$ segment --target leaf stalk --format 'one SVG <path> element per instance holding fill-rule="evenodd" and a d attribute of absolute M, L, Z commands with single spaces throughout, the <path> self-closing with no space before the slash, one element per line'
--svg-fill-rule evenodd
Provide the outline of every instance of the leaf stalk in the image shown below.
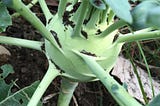
<path fill-rule="evenodd" d="M 48 23 L 52 16 L 53 16 L 49 10 L 45 1 L 46 0 L 39 0 L 39 3 L 44 14 L 46 19 L 47 25 Z"/>
<path fill-rule="evenodd" d="M 42 51 L 42 47 L 44 43 L 39 41 L 35 41 L 23 39 L 10 37 L 2 36 L 0 36 L 0 43 L 5 44 L 13 45 L 18 46 L 24 47 L 37 50 Z"/>
<path fill-rule="evenodd" d="M 29 102 L 27 106 L 37 106 L 38 103 L 40 99 L 50 84 L 54 78 L 56 78 L 60 73 L 59 72 L 51 61 L 49 61 L 49 67 L 45 75 L 40 83 L 37 88 Z"/>
<path fill-rule="evenodd" d="M 62 78 L 61 89 L 58 100 L 58 106 L 69 106 L 69 104 L 73 95 L 73 93 L 78 84 L 78 82 L 74 82 L 69 80 L 70 79 Z"/>
<path fill-rule="evenodd" d="M 73 32 L 72 37 L 81 37 L 81 29 L 85 18 L 88 10 L 89 2 L 88 0 L 83 0 L 80 7 L 79 6 L 80 10 L 79 17 L 78 17 L 76 25 Z"/>
<path fill-rule="evenodd" d="M 151 39 L 160 38 L 160 31 L 159 30 L 150 32 L 145 32 L 131 33 L 123 35 L 121 34 L 118 38 L 116 42 L 118 43 L 129 42 L 138 41 L 143 40 L 147 40 Z"/>
<path fill-rule="evenodd" d="M 117 81 L 113 79 L 114 78 L 110 76 L 109 72 L 107 72 L 91 57 L 87 56 L 83 54 L 81 54 L 77 52 L 77 53 L 86 63 L 91 70 L 104 85 L 108 90 L 114 98 L 118 103 L 121 106 L 128 106 L 128 103 L 131 106 L 143 106 L 138 102 L 132 97 L 131 97 L 125 89 L 125 88 L 120 85 Z"/>
<path fill-rule="evenodd" d="M 44 25 L 38 18 L 35 14 L 33 14 L 31 10 L 24 4 L 20 1 L 22 0 L 12 0 L 12 4 L 10 5 L 9 6 L 9 7 L 14 9 L 15 10 L 19 13 L 28 21 L 40 32 L 43 37 L 50 41 L 52 45 L 56 46 L 58 49 L 58 45 L 54 39 L 54 38 L 51 33 Z"/>

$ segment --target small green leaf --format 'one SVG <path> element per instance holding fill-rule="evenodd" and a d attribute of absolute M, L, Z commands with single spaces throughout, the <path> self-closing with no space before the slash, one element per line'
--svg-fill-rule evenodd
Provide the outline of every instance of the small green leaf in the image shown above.
<path fill-rule="evenodd" d="M 153 99 L 147 106 L 160 106 L 160 94 L 158 95 L 154 98 Z"/>
<path fill-rule="evenodd" d="M 107 9 L 106 8 L 106 7 L 105 3 L 101 0 L 89 0 L 92 5 L 98 9 L 103 10 Z"/>
<path fill-rule="evenodd" d="M 129 23 L 132 23 L 132 17 L 130 11 L 131 8 L 129 3 L 128 0 L 103 0 L 107 3 L 105 4 L 108 4 L 117 16 L 125 21 Z"/>
<path fill-rule="evenodd" d="M 0 67 L 3 71 L 3 74 L 2 72 L 1 77 L 6 78 L 10 73 L 14 73 L 13 67 L 9 64 L 6 64 Z"/>
<path fill-rule="evenodd" d="M 155 27 L 160 29 L 160 6 L 157 7 L 153 8 L 149 11 L 149 12 L 147 16 L 146 23 L 150 26 Z"/>
<path fill-rule="evenodd" d="M 3 3 L 0 2 L 0 32 L 1 32 L 5 31 L 8 26 L 11 25 L 12 25 L 11 16 L 10 16 L 6 7 Z"/>

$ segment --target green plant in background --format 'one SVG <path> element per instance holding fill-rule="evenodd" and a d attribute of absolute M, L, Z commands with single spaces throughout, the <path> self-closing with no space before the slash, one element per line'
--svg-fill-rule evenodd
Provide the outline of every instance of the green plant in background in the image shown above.
<path fill-rule="evenodd" d="M 158 30 L 160 22 L 158 18 L 160 14 L 157 12 L 159 9 L 159 0 L 145 0 L 137 6 L 131 11 L 130 3 L 126 0 L 60 0 L 59 1 L 58 11 L 55 15 L 51 14 L 46 4 L 45 0 L 40 0 L 38 1 L 45 16 L 46 20 L 46 25 L 42 24 L 42 23 L 32 11 L 20 0 L 0 0 L 0 11 L 1 9 L 0 15 L 8 18 L 1 17 L 0 20 L 4 23 L 0 24 L 1 31 L 5 31 L 5 28 L 9 25 L 11 25 L 10 17 L 6 9 L 6 6 L 16 11 L 32 24 L 41 34 L 44 38 L 44 41 L 36 41 L 0 36 L 0 43 L 20 46 L 38 50 L 44 53 L 48 59 L 49 65 L 47 72 L 35 91 L 32 97 L 29 101 L 28 106 L 36 106 L 49 85 L 55 77 L 62 76 L 61 90 L 59 95 L 58 102 L 58 106 L 68 106 L 72 96 L 75 89 L 79 82 L 88 82 L 93 81 L 100 80 L 108 90 L 119 105 L 124 106 L 143 106 L 129 95 L 125 89 L 114 79 L 110 76 L 109 72 L 113 67 L 121 49 L 122 45 L 126 42 L 156 38 L 160 37 L 160 31 Z M 126 34 L 121 34 L 117 29 L 126 26 L 127 26 L 136 31 Z M 154 5 L 154 9 L 150 10 L 143 5 L 146 3 L 149 5 Z M 158 103 L 159 98 L 158 100 L 154 100 L 147 106 L 152 106 L 152 104 Z M 144 16 L 139 17 L 143 11 L 145 11 Z M 116 21 L 114 21 L 115 17 L 116 16 L 120 18 Z M 115 38 L 116 35 L 120 35 L 116 39 Z M 58 65 L 59 69 L 56 68 Z"/>

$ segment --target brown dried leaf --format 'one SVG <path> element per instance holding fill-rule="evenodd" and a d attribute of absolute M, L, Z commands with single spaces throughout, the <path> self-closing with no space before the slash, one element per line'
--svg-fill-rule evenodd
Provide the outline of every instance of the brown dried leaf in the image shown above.
<path fill-rule="evenodd" d="M 0 65 L 2 65 L 6 63 L 9 59 L 9 58 L 11 55 L 11 53 L 4 47 L 0 45 Z"/>

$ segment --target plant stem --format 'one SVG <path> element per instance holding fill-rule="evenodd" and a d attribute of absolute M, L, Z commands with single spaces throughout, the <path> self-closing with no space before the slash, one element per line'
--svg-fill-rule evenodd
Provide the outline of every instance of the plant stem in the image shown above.
<path fill-rule="evenodd" d="M 0 36 L 0 43 L 12 45 L 24 47 L 33 49 L 37 50 L 42 51 L 42 47 L 44 43 L 39 41 L 35 41 L 23 39 L 10 37 L 2 36 Z"/>
<path fill-rule="evenodd" d="M 152 96 L 155 97 L 155 95 L 153 83 L 151 74 L 147 61 L 141 46 L 139 42 L 137 40 L 137 44 L 142 56 L 147 69 L 150 83 L 152 90 Z M 148 103 L 148 102 L 147 101 L 147 103 Z"/>
<path fill-rule="evenodd" d="M 92 17 L 87 24 L 86 27 L 89 29 L 95 28 L 97 23 L 98 23 L 100 15 L 100 10 L 96 9 L 92 14 L 92 16 L 90 17 Z"/>
<path fill-rule="evenodd" d="M 78 84 L 78 82 L 73 82 L 67 79 L 63 78 L 62 77 L 61 90 L 58 100 L 58 106 L 69 106 L 69 104 L 73 95 L 73 93 Z"/>
<path fill-rule="evenodd" d="M 30 8 L 39 1 L 37 0 L 33 0 L 26 6 L 29 8 Z"/>
<path fill-rule="evenodd" d="M 108 15 L 109 13 L 108 17 L 108 21 L 107 21 L 109 25 L 114 19 L 115 13 L 113 12 L 111 8 L 109 8 L 109 10 Z"/>
<path fill-rule="evenodd" d="M 133 33 L 122 35 L 119 36 L 116 42 L 118 43 L 127 42 L 138 41 L 143 40 L 147 40 L 151 39 L 160 38 L 160 31 L 153 31 L 151 32 L 145 32 L 139 33 L 141 32 L 137 33 Z"/>
<path fill-rule="evenodd" d="M 47 25 L 49 21 L 51 19 L 52 15 L 47 6 L 46 2 L 43 0 L 39 0 L 39 3 L 44 14 L 46 19 Z"/>
<path fill-rule="evenodd" d="M 85 18 L 88 10 L 89 2 L 88 0 L 83 0 L 79 8 L 80 8 L 80 10 L 79 17 L 78 17 L 76 25 L 73 32 L 72 37 L 80 37 L 81 35 L 81 29 Z"/>
<path fill-rule="evenodd" d="M 29 8 L 30 8 L 35 5 L 38 1 L 39 0 L 33 0 L 26 6 Z M 19 13 L 15 13 L 11 15 L 13 16 L 11 17 L 17 17 L 21 15 Z"/>
<path fill-rule="evenodd" d="M 53 79 L 59 75 L 59 72 L 51 61 L 49 61 L 49 67 L 45 75 L 40 83 L 37 88 L 32 97 L 27 106 L 37 106 L 38 103 L 40 99 L 46 90 L 49 85 L 52 81 Z"/>
<path fill-rule="evenodd" d="M 108 10 L 108 6 L 106 6 L 106 9 L 102 11 L 100 19 L 100 24 L 105 23 L 106 23 L 108 15 L 107 14 Z"/>
<path fill-rule="evenodd" d="M 110 76 L 109 71 L 107 72 L 95 61 L 93 57 L 87 56 L 83 54 L 81 54 L 77 52 L 78 55 L 82 57 L 83 61 L 84 60 L 91 70 L 96 76 L 101 81 L 111 94 L 118 103 L 121 106 L 143 106 L 138 102 L 132 97 L 131 97 L 125 89 L 125 88 L 120 85 L 117 81 L 113 79 L 114 78 Z"/>
<path fill-rule="evenodd" d="M 133 67 L 133 70 L 137 78 L 139 85 L 143 98 L 145 102 L 146 105 L 148 103 L 147 96 L 144 89 L 141 78 L 140 78 L 137 68 L 134 63 L 132 58 L 129 54 L 129 51 L 127 51 L 127 55 L 128 55 L 131 63 Z M 130 48 L 130 47 L 129 46 L 129 48 Z"/>
<path fill-rule="evenodd" d="M 105 30 L 101 33 L 99 37 L 106 37 L 108 35 L 112 32 L 119 28 L 124 26 L 128 24 L 126 22 L 122 20 L 117 20 L 119 21 L 115 22 L 112 24 Z"/>
<path fill-rule="evenodd" d="M 58 17 L 61 18 L 62 18 L 65 11 L 66 6 L 67 2 L 67 0 L 60 0 L 58 8 Z"/>
<path fill-rule="evenodd" d="M 56 42 L 54 38 L 50 32 L 44 25 L 37 17 L 37 16 L 30 11 L 28 7 L 21 2 L 21 0 L 13 0 L 9 2 L 12 2 L 11 5 L 7 5 L 12 8 L 18 12 L 28 21 L 41 33 L 43 37 L 44 37 L 51 42 L 51 44 L 57 47 L 58 49 L 58 44 Z"/>

